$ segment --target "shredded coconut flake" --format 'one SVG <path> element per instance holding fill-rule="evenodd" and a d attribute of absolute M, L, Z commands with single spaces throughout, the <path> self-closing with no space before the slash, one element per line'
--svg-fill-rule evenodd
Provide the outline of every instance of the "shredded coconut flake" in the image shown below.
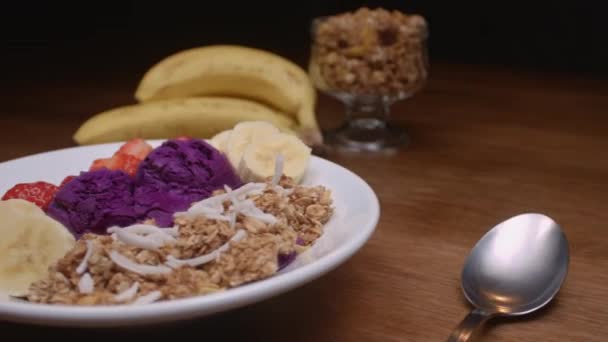
<path fill-rule="evenodd" d="M 169 254 L 166 264 L 173 268 L 177 268 L 181 266 L 188 265 L 195 267 L 199 266 L 214 260 L 218 258 L 221 253 L 227 250 L 230 246 L 230 242 L 237 242 L 245 238 L 247 234 L 244 230 L 239 230 L 227 242 L 215 250 L 207 254 L 197 257 L 189 259 L 178 259 Z"/>
<path fill-rule="evenodd" d="M 223 221 L 229 221 L 229 217 L 223 215 L 224 208 L 221 202 L 213 203 L 215 202 L 209 202 L 204 204 L 196 204 L 189 209 L 187 213 L 178 213 L 174 216 L 186 215 L 192 217 L 199 215 L 204 216 L 208 218 Z"/>
<path fill-rule="evenodd" d="M 162 293 L 159 291 L 153 291 L 145 295 L 138 297 L 133 303 L 133 304 L 138 305 L 148 304 L 152 303 L 156 301 L 162 297 Z"/>
<path fill-rule="evenodd" d="M 227 188 L 227 192 L 226 192 L 229 198 L 232 203 L 232 205 L 231 207 L 234 212 L 238 212 L 240 207 L 240 201 L 237 194 L 233 193 L 232 190 L 229 189 L 231 188 Z"/>
<path fill-rule="evenodd" d="M 163 245 L 176 242 L 176 240 L 173 236 L 160 232 L 156 232 L 158 233 L 153 233 L 145 237 L 147 238 Z"/>
<path fill-rule="evenodd" d="M 221 194 L 207 198 L 198 202 L 197 202 L 190 207 L 187 212 L 183 213 L 178 213 L 175 215 L 190 214 L 199 214 L 202 209 L 203 211 L 211 209 L 220 214 L 223 212 L 222 202 L 230 199 L 231 194 L 238 197 L 239 196 L 248 194 L 255 191 L 263 191 L 266 187 L 266 183 L 255 183 L 251 182 L 253 183 L 248 183 L 235 190 L 232 190 L 228 193 Z"/>
<path fill-rule="evenodd" d="M 194 217 L 198 215 L 202 215 L 206 216 L 211 215 L 221 215 L 223 210 L 221 201 L 216 202 L 204 202 L 206 203 L 199 202 L 190 207 L 186 212 L 179 212 L 174 214 L 175 217 L 184 216 L 190 217 Z"/>
<path fill-rule="evenodd" d="M 282 154 L 278 153 L 276 157 L 274 174 L 271 183 L 273 186 L 277 186 L 280 180 L 283 173 L 284 162 L 284 158 Z"/>
<path fill-rule="evenodd" d="M 198 215 L 203 215 L 208 218 L 218 220 L 230 222 L 231 226 L 234 227 L 232 215 L 227 215 L 224 212 L 223 202 L 229 200 L 233 203 L 229 210 L 235 212 L 235 215 L 242 211 L 242 207 L 240 204 L 244 202 L 247 195 L 255 193 L 261 194 L 266 187 L 266 183 L 248 183 L 233 191 L 229 186 L 225 185 L 224 188 L 226 193 L 207 198 L 194 204 L 185 212 L 176 213 L 175 218 L 184 215 L 191 217 Z M 272 223 L 277 222 L 273 215 L 264 214 L 260 209 L 254 210 L 247 208 L 248 204 L 244 208 L 246 213 L 260 219 L 265 222 Z M 236 216 L 233 220 L 236 221 Z"/>
<path fill-rule="evenodd" d="M 107 229 L 107 233 L 115 233 L 119 231 L 125 231 L 136 234 L 141 235 L 147 235 L 157 233 L 164 233 L 171 236 L 176 237 L 179 235 L 177 227 L 167 228 L 160 228 L 156 226 L 147 224 L 135 224 L 130 226 L 124 227 L 120 227 L 114 226 Z"/>
<path fill-rule="evenodd" d="M 207 214 L 206 217 L 210 219 L 214 219 L 220 221 L 230 221 L 230 217 L 225 216 L 220 214 Z"/>
<path fill-rule="evenodd" d="M 233 210 L 233 214 L 236 215 L 240 213 L 246 216 L 250 216 L 258 219 L 266 223 L 274 224 L 278 221 L 273 215 L 265 213 L 261 210 L 255 206 L 255 204 L 252 200 L 248 199 L 240 200 L 237 195 L 234 191 L 226 191 L 232 203 L 231 210 Z"/>
<path fill-rule="evenodd" d="M 145 275 L 149 275 L 166 274 L 171 272 L 171 268 L 164 265 L 145 265 L 134 262 L 125 256 L 116 251 L 110 251 L 109 255 L 113 262 L 119 266 L 127 270 L 138 274 Z"/>
<path fill-rule="evenodd" d="M 169 228 L 165 228 L 162 230 L 167 232 L 166 233 L 174 237 L 179 237 L 179 228 L 176 226 Z"/>
<path fill-rule="evenodd" d="M 236 224 L 237 213 L 236 212 L 232 212 L 231 214 L 229 223 L 231 228 L 234 228 Z"/>
<path fill-rule="evenodd" d="M 152 239 L 147 236 L 142 236 L 126 231 L 121 230 L 116 232 L 117 237 L 120 241 L 124 243 L 132 246 L 150 250 L 156 250 L 164 245 L 164 242 L 160 242 L 157 240 Z"/>
<path fill-rule="evenodd" d="M 198 210 L 197 212 L 204 215 L 221 215 L 223 211 L 223 206 L 222 208 L 221 204 L 217 206 L 201 206 Z"/>
<path fill-rule="evenodd" d="M 84 294 L 88 294 L 93 292 L 94 290 L 94 282 L 92 278 L 88 272 L 87 271 L 80 279 L 78 284 L 79 292 Z"/>
<path fill-rule="evenodd" d="M 87 250 L 81 262 L 77 268 L 76 271 L 77 274 L 81 274 L 85 272 L 88 266 L 88 261 L 91 256 L 93 252 L 93 243 L 91 240 L 87 240 L 86 243 Z"/>
<path fill-rule="evenodd" d="M 137 293 L 139 289 L 139 282 L 134 282 L 128 289 L 114 296 L 114 300 L 118 302 L 121 302 L 128 301 L 134 298 Z"/>
<path fill-rule="evenodd" d="M 152 225 L 144 224 L 136 224 L 122 228 L 116 226 L 110 227 L 107 231 L 108 233 L 112 233 L 112 237 L 126 244 L 141 248 L 152 250 L 155 250 L 170 242 L 174 242 L 176 237 L 179 235 L 177 228 L 160 228 Z"/>
<path fill-rule="evenodd" d="M 246 216 L 249 216 L 258 219 L 263 222 L 270 224 L 274 224 L 277 222 L 277 218 L 274 215 L 263 212 L 262 210 L 255 206 L 255 203 L 251 200 L 240 201 L 240 213 Z"/>
<path fill-rule="evenodd" d="M 264 188 L 260 189 L 256 189 L 252 190 L 247 193 L 249 195 L 255 196 L 256 195 L 260 195 L 264 193 Z M 238 197 L 244 200 L 245 198 L 245 196 Z"/>

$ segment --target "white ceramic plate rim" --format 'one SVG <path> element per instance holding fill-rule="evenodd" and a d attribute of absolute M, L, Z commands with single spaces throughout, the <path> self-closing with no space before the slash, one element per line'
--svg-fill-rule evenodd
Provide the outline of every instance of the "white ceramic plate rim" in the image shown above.
<path fill-rule="evenodd" d="M 349 170 L 335 163 L 313 155 L 314 162 L 326 167 L 337 168 L 342 172 L 349 175 L 354 181 L 353 187 L 358 189 L 362 198 L 369 203 L 370 215 L 362 222 L 345 243 L 326 255 L 310 263 L 256 282 L 219 292 L 206 295 L 158 302 L 146 305 L 92 306 L 49 305 L 6 301 L 0 301 L 0 319 L 9 321 L 47 325 L 70 326 L 114 326 L 146 324 L 183 319 L 216 313 L 258 302 L 283 293 L 318 278 L 342 264 L 360 249 L 372 235 L 379 220 L 380 210 L 378 198 L 370 186 L 358 176 Z M 32 155 L 4 162 L 2 164 L 18 161 L 27 158 L 38 158 L 46 154 L 92 146 L 84 146 L 56 150 Z M 119 143 L 95 145 L 94 146 L 112 145 L 117 147 Z M 151 144 L 159 141 L 150 140 Z"/>

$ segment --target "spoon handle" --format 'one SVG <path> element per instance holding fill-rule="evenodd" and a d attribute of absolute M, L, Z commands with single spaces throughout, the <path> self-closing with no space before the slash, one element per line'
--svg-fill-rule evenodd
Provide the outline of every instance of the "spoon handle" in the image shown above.
<path fill-rule="evenodd" d="M 473 340 L 471 339 L 483 324 L 490 318 L 489 314 L 479 309 L 475 309 L 469 313 L 452 333 L 449 338 L 447 342 L 463 342 Z"/>

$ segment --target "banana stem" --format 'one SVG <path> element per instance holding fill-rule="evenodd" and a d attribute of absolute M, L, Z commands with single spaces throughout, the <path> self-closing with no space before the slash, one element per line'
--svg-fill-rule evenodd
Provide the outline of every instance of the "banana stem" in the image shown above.
<path fill-rule="evenodd" d="M 312 147 L 319 146 L 323 145 L 323 136 L 317 121 L 315 111 L 311 108 L 305 105 L 298 113 L 298 119 L 299 123 L 298 134 L 299 138 L 303 140 L 307 145 Z"/>

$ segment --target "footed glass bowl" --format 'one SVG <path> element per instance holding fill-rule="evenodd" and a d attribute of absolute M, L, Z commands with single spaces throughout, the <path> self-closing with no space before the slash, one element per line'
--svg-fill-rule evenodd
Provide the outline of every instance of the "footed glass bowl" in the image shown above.
<path fill-rule="evenodd" d="M 311 79 L 317 90 L 341 101 L 345 106 L 344 122 L 334 130 L 324 132 L 324 141 L 329 148 L 359 152 L 365 151 L 378 152 L 395 151 L 406 144 L 409 140 L 405 130 L 391 121 L 391 107 L 394 103 L 411 97 L 426 84 L 428 73 L 428 62 L 426 41 L 427 35 L 426 22 L 419 16 L 400 16 L 393 25 L 358 25 L 357 19 L 341 17 L 320 17 L 313 20 L 311 29 L 312 41 L 308 69 Z"/>

